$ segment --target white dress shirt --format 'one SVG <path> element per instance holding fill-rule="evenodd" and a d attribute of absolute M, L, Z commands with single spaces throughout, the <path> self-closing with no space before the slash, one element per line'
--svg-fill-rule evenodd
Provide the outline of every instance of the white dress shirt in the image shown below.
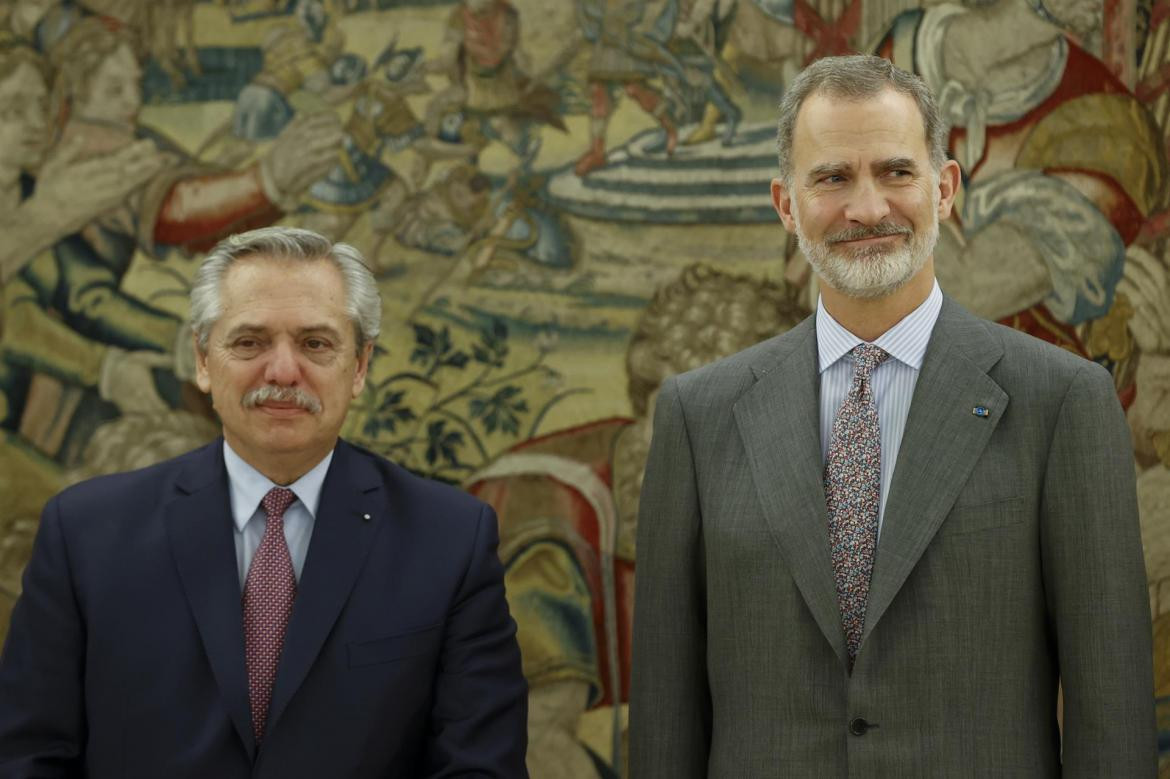
<path fill-rule="evenodd" d="M 273 488 L 278 486 L 237 455 L 225 441 L 224 446 L 224 459 L 228 477 L 231 506 L 235 531 L 234 536 L 241 590 L 244 586 L 251 561 L 262 539 L 266 526 L 266 515 L 260 504 L 264 496 Z M 298 480 L 287 487 L 298 497 L 285 512 L 283 521 L 285 537 L 296 579 L 300 580 L 319 504 L 321 489 L 333 455 L 332 449 L 326 457 Z"/>
<path fill-rule="evenodd" d="M 892 356 L 874 370 L 871 376 L 871 388 L 879 419 L 881 451 L 881 492 L 878 520 L 879 535 L 884 514 L 884 509 L 921 364 L 942 304 L 942 293 L 936 280 L 928 298 L 911 313 L 872 342 Z M 850 351 L 864 341 L 847 330 L 830 315 L 818 298 L 816 326 L 820 375 L 820 410 L 822 462 L 826 460 L 831 440 L 833 423 L 852 382 L 855 364 Z"/>

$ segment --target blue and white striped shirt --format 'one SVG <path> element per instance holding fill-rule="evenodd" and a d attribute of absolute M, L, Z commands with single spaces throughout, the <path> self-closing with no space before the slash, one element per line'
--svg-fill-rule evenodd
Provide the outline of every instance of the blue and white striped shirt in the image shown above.
<path fill-rule="evenodd" d="M 881 495 L 878 520 L 879 534 L 890 486 L 917 379 L 928 343 L 942 305 L 942 293 L 936 280 L 930 294 L 923 303 L 873 342 L 892 356 L 876 368 L 870 379 L 879 420 L 881 448 Z M 844 328 L 825 309 L 822 301 L 818 300 L 816 326 L 820 374 L 820 408 L 822 463 L 827 459 L 834 420 L 852 382 L 855 365 L 850 351 L 864 341 Z"/>

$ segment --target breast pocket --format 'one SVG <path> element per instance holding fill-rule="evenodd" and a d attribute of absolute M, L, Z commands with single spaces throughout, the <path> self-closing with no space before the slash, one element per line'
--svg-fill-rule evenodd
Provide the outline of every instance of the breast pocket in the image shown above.
<path fill-rule="evenodd" d="M 1024 496 L 992 499 L 986 502 L 957 504 L 946 518 L 939 530 L 939 535 L 951 535 L 966 534 L 1016 525 L 1026 520 L 1026 506 Z"/>
<path fill-rule="evenodd" d="M 351 642 L 347 644 L 348 666 L 352 668 L 392 662 L 412 657 L 437 653 L 441 638 L 443 625 L 438 624 L 367 641 Z"/>

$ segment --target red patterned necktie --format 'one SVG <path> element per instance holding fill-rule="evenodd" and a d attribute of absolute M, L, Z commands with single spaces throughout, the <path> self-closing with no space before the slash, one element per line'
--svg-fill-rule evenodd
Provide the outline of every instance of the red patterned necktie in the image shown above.
<path fill-rule="evenodd" d="M 836 586 L 851 667 L 860 647 L 877 538 L 881 485 L 881 452 L 878 417 L 870 382 L 872 371 L 890 355 L 873 344 L 860 344 L 852 350 L 855 365 L 852 383 L 835 419 L 825 468 L 824 481 L 828 512 L 829 536 Z"/>
<path fill-rule="evenodd" d="M 275 487 L 260 501 L 267 517 L 266 528 L 250 565 L 243 594 L 245 649 L 253 728 L 257 744 L 262 740 L 278 664 L 297 588 L 295 576 L 284 532 L 283 514 L 297 498 L 290 489 Z"/>

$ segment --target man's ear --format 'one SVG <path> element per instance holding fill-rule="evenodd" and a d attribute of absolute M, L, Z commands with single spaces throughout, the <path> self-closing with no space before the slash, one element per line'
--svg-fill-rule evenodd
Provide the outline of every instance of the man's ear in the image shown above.
<path fill-rule="evenodd" d="M 211 383 L 207 363 L 207 356 L 200 347 L 197 336 L 192 332 L 192 343 L 195 359 L 196 376 L 195 377 L 197 386 L 205 393 L 210 394 L 211 390 Z"/>
<path fill-rule="evenodd" d="M 939 222 L 944 221 L 950 217 L 952 206 L 961 182 L 961 172 L 959 164 L 953 160 L 947 160 L 940 169 L 939 176 L 939 189 L 940 193 L 938 213 Z"/>
<path fill-rule="evenodd" d="M 788 233 L 795 233 L 795 221 L 792 214 L 792 205 L 791 194 L 786 183 L 781 178 L 774 178 L 771 182 L 771 198 L 774 208 Z"/>
<path fill-rule="evenodd" d="M 352 390 L 352 397 L 357 398 L 363 391 L 374 346 L 374 342 L 370 341 L 359 352 Z"/>

